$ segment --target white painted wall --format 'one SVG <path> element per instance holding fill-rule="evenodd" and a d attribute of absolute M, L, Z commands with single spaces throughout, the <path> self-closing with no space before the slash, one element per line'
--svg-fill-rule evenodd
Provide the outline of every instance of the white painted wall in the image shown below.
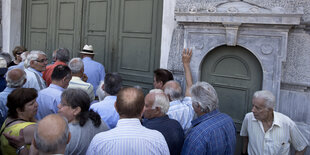
<path fill-rule="evenodd" d="M 164 0 L 163 9 L 162 29 L 161 50 L 160 67 L 163 68 L 167 68 L 169 54 L 171 42 L 172 40 L 173 31 L 177 24 L 177 23 L 174 19 L 174 13 L 176 2 L 176 0 Z"/>
<path fill-rule="evenodd" d="M 2 43 L 3 47 L 2 51 L 4 52 L 11 53 L 11 52 L 14 48 L 16 46 L 20 45 L 21 37 L 21 20 L 22 0 L 2 0 L 2 28 L 3 38 Z"/>

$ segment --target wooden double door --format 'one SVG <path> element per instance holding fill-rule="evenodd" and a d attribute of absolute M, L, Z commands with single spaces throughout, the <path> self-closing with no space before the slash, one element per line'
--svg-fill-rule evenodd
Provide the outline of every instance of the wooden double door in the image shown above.
<path fill-rule="evenodd" d="M 163 0 L 28 0 L 24 2 L 25 17 L 24 22 L 24 44 L 30 50 L 41 50 L 46 52 L 50 59 L 53 50 L 62 47 L 70 49 L 72 58 L 79 56 L 79 52 L 85 44 L 93 45 L 95 54 L 95 60 L 102 63 L 105 67 L 107 72 L 117 72 L 121 74 L 124 80 L 124 86 L 131 86 L 139 85 L 145 90 L 152 88 L 153 70 L 159 67 L 162 11 Z"/>

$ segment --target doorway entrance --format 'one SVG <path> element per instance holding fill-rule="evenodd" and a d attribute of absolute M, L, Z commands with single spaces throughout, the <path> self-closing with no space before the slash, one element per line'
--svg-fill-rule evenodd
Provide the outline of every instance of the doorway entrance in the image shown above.
<path fill-rule="evenodd" d="M 240 133 L 242 122 L 245 114 L 251 111 L 252 105 L 252 97 L 255 91 L 260 90 L 262 85 L 262 69 L 259 62 L 256 58 L 251 52 L 244 48 L 239 46 L 234 47 L 226 46 L 220 46 L 211 51 L 205 58 L 201 66 L 201 81 L 205 81 L 213 85 L 217 92 L 219 99 L 219 107 L 220 111 L 227 114 L 232 117 L 236 127 L 237 133 L 237 137 L 236 154 L 240 154 L 242 147 L 242 141 L 239 135 Z"/>

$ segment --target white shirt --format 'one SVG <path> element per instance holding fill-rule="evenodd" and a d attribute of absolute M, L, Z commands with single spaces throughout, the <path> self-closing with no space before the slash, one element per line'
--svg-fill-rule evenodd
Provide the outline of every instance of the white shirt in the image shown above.
<path fill-rule="evenodd" d="M 89 96 L 91 101 L 93 101 L 95 98 L 94 94 L 94 90 L 92 84 L 84 82 L 81 78 L 76 76 L 72 76 L 72 79 L 70 80 L 68 88 L 76 89 L 78 88 L 84 90 Z"/>
<path fill-rule="evenodd" d="M 23 86 L 23 88 L 33 88 L 37 90 L 38 91 L 42 90 L 42 89 L 46 88 L 45 82 L 43 78 L 42 77 L 42 73 L 41 73 L 30 67 L 26 69 L 25 69 L 27 81 L 26 82 Z"/>
<path fill-rule="evenodd" d="M 182 100 L 177 100 L 170 102 L 170 106 L 168 111 L 167 114 L 168 115 L 170 119 L 174 119 L 178 121 L 181 125 L 184 131 L 186 132 L 191 126 L 191 122 L 193 119 L 195 115 L 195 113 L 192 106 L 192 102 L 191 97 L 186 97 Z"/>
<path fill-rule="evenodd" d="M 169 150 L 165 139 L 161 133 L 155 130 L 151 130 L 146 128 L 141 125 L 140 121 L 136 117 L 131 119 L 120 119 L 117 124 L 115 128 L 108 131 L 102 132 L 96 135 L 92 140 L 87 151 L 86 155 L 126 155 L 124 154 L 133 155 L 169 155 Z"/>
<path fill-rule="evenodd" d="M 301 151 L 307 146 L 308 142 L 306 138 L 302 134 L 299 130 L 294 122 L 288 117 L 278 112 L 274 112 L 274 120 L 272 126 L 265 134 L 262 122 L 258 120 L 256 120 L 252 112 L 247 114 L 246 114 L 245 118 L 242 124 L 241 133 L 240 131 L 240 136 L 248 136 L 249 140 L 248 147 L 248 154 L 251 155 L 288 155 L 290 151 L 290 144 L 292 144 L 296 150 Z"/>

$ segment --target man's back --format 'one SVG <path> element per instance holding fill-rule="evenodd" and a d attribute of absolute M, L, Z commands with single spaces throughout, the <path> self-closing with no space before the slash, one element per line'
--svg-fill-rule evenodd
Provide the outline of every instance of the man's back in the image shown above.
<path fill-rule="evenodd" d="M 100 83 L 100 81 L 104 80 L 105 74 L 105 70 L 103 65 L 95 61 L 94 61 L 89 57 L 85 57 L 84 59 L 83 57 L 84 68 L 84 72 L 87 76 L 88 78 L 87 82 L 92 84 L 94 88 L 94 93 L 96 89 L 97 91 L 97 88 Z"/>
<path fill-rule="evenodd" d="M 118 155 L 123 154 L 148 155 L 153 154 L 153 155 L 162 154 L 169 154 L 169 150 L 166 142 L 162 134 L 155 130 L 151 130 L 146 128 L 141 125 L 140 121 L 136 117 L 131 119 L 120 119 L 117 124 L 116 128 L 112 129 L 108 131 L 97 134 L 93 139 L 87 151 L 87 155 L 100 154 L 114 154 Z"/>
<path fill-rule="evenodd" d="M 198 118 L 192 122 L 193 128 L 189 132 L 187 136 L 183 145 L 182 154 L 214 154 L 227 155 L 234 154 L 236 141 L 236 133 L 234 124 L 232 120 L 228 115 L 221 113 L 217 110 L 214 110 Z"/>

